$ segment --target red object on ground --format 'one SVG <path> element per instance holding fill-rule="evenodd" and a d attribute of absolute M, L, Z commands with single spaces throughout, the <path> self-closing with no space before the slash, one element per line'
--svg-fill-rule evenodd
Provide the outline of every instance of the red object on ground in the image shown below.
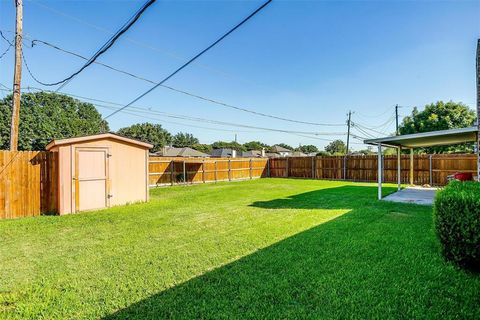
<path fill-rule="evenodd" d="M 473 180 L 473 174 L 468 172 L 458 172 L 453 175 L 453 178 L 460 181 L 469 181 Z"/>

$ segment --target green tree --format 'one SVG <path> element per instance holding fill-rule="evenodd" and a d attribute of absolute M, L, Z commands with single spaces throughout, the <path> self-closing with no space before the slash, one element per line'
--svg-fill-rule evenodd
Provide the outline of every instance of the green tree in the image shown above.
<path fill-rule="evenodd" d="M 109 130 L 108 123 L 102 119 L 101 115 L 92 104 L 83 102 L 68 96 L 61 94 L 41 92 L 22 94 L 21 101 L 19 131 L 19 150 L 44 150 L 49 141 L 56 139 L 69 138 L 79 136 L 97 134 Z M 9 149 L 11 114 L 12 94 L 0 100 L 0 149 Z"/>
<path fill-rule="evenodd" d="M 199 144 L 199 140 L 191 134 L 187 133 L 180 132 L 173 136 L 172 142 L 173 146 L 178 147 L 190 147 L 195 144 Z"/>
<path fill-rule="evenodd" d="M 411 115 L 404 118 L 399 128 L 400 134 L 409 134 L 466 127 L 473 126 L 476 118 L 474 111 L 469 109 L 465 104 L 450 101 L 446 103 L 442 101 L 437 102 L 426 105 L 424 110 L 420 111 L 416 108 L 414 108 Z M 455 146 L 450 146 L 430 147 L 418 151 L 423 152 L 431 153 L 454 152 L 469 152 L 473 151 L 473 143 L 469 143 Z"/>
<path fill-rule="evenodd" d="M 299 147 L 298 150 L 304 153 L 308 153 L 306 154 L 313 153 L 317 153 L 319 151 L 317 147 L 314 145 L 303 145 Z"/>
<path fill-rule="evenodd" d="M 247 150 L 260 150 L 263 148 L 269 149 L 269 145 L 266 144 L 259 141 L 251 141 L 249 142 L 243 144 L 243 145 L 246 149 Z"/>
<path fill-rule="evenodd" d="M 344 142 L 342 140 L 338 139 L 331 142 L 325 147 L 325 151 L 331 153 L 329 154 L 338 155 L 344 155 L 346 152 L 346 146 Z"/>
<path fill-rule="evenodd" d="M 320 151 L 315 155 L 318 156 L 331 156 L 331 154 L 329 152 L 325 151 Z"/>
<path fill-rule="evenodd" d="M 117 133 L 120 135 L 135 139 L 153 144 L 152 152 L 157 152 L 163 147 L 171 143 L 172 139 L 172 135 L 159 124 L 145 123 L 140 124 L 135 124 L 128 127 L 123 128 L 119 129 Z"/>
<path fill-rule="evenodd" d="M 239 151 L 246 151 L 246 148 L 242 145 L 237 142 L 234 141 L 230 142 L 221 141 L 217 141 L 212 144 L 212 148 L 215 149 L 228 148 L 233 149 Z"/>
<path fill-rule="evenodd" d="M 200 143 L 190 146 L 194 149 L 201 152 L 208 154 L 210 154 L 212 150 L 212 146 L 208 144 L 198 144 Z"/>

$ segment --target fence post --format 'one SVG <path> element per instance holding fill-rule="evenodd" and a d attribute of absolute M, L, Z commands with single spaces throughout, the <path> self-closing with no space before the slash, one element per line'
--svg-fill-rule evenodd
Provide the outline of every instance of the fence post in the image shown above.
<path fill-rule="evenodd" d="M 170 163 L 171 167 L 171 184 L 173 187 L 174 183 L 174 162 L 172 159 Z"/>
<path fill-rule="evenodd" d="M 432 160 L 432 156 L 430 153 L 429 158 L 429 182 L 430 186 L 433 186 L 433 175 Z"/>
<path fill-rule="evenodd" d="M 270 179 L 271 176 L 270 169 L 270 158 L 267 158 L 267 175 Z"/>
<path fill-rule="evenodd" d="M 315 179 L 315 157 L 312 156 L 312 179 Z"/>
<path fill-rule="evenodd" d="M 345 155 L 343 159 L 343 177 L 346 182 L 347 179 L 347 155 Z"/>
<path fill-rule="evenodd" d="M 217 162 L 215 159 L 214 164 L 214 178 L 216 184 L 217 181 Z"/>
<path fill-rule="evenodd" d="M 231 161 L 232 160 L 228 159 L 228 178 L 230 182 L 231 180 Z"/>
<path fill-rule="evenodd" d="M 204 184 L 205 182 L 205 161 L 203 158 L 202 163 L 202 178 Z"/>
<path fill-rule="evenodd" d="M 382 155 L 381 168 L 382 166 L 382 182 L 385 182 L 385 155 Z"/>
<path fill-rule="evenodd" d="M 249 171 L 250 175 L 250 179 L 252 179 L 252 169 L 253 171 L 252 164 L 252 160 L 250 157 L 249 163 L 250 169 L 250 173 Z"/>
<path fill-rule="evenodd" d="M 286 157 L 286 176 L 288 179 L 289 175 L 289 159 L 290 158 Z"/>
<path fill-rule="evenodd" d="M 187 183 L 187 179 L 186 181 L 187 177 L 186 170 L 186 165 L 184 160 L 183 163 L 183 177 L 185 186 Z"/>

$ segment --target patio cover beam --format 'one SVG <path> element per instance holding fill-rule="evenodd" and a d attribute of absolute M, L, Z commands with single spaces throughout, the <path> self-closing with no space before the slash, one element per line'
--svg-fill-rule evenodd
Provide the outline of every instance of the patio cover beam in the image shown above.
<path fill-rule="evenodd" d="M 382 146 L 388 147 L 397 148 L 397 179 L 398 189 L 400 189 L 401 181 L 401 147 L 410 149 L 409 184 L 414 185 L 414 158 L 413 149 L 419 147 L 424 147 L 456 144 L 468 142 L 477 142 L 478 130 L 477 126 L 472 127 L 436 131 L 413 134 L 387 137 L 381 138 L 364 140 L 365 145 L 366 144 L 374 145 L 378 147 L 378 200 L 382 199 L 382 177 L 383 173 L 382 162 Z"/>

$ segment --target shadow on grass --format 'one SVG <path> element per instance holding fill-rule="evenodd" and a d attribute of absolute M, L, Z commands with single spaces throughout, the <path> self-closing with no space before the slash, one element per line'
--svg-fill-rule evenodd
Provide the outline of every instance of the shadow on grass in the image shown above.
<path fill-rule="evenodd" d="M 377 187 L 369 186 L 341 186 L 341 187 L 322 189 L 290 196 L 286 198 L 277 199 L 266 201 L 259 201 L 255 202 L 250 206 L 269 209 L 334 209 L 351 208 L 360 205 L 374 205 L 378 204 L 377 195 Z M 390 187 L 383 187 L 383 196 L 396 192 L 396 188 Z"/>
<path fill-rule="evenodd" d="M 179 319 L 284 318 L 413 318 L 417 316 L 446 317 L 455 315 L 465 319 L 480 311 L 477 294 L 480 289 L 480 281 L 445 266 L 439 255 L 431 229 L 431 219 L 430 210 L 409 205 L 405 206 L 373 201 L 376 189 L 371 187 L 346 186 L 309 192 L 282 199 L 253 203 L 254 207 L 273 209 L 290 208 L 313 209 L 352 208 L 349 213 L 293 236 L 238 260 L 154 295 L 106 317 L 104 319 L 159 319 L 172 318 Z"/>

